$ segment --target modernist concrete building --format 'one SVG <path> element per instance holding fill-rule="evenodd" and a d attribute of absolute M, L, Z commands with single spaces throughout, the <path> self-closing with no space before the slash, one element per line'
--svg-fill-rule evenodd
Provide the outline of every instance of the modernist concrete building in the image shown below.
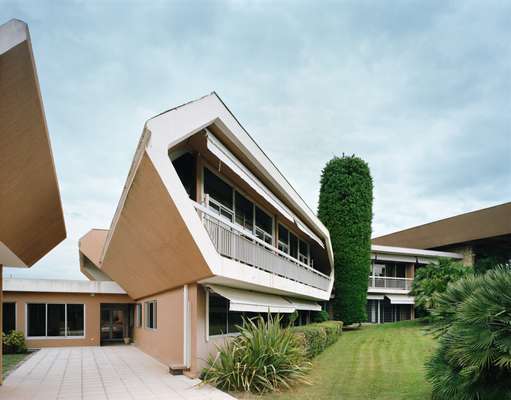
<path fill-rule="evenodd" d="M 92 271 L 94 266 L 121 286 L 136 303 L 134 341 L 143 350 L 168 365 L 172 369 L 182 369 L 195 376 L 210 352 L 229 335 L 234 334 L 242 316 L 269 312 L 287 314 L 297 311 L 304 320 L 311 310 L 320 310 L 319 301 L 329 300 L 333 282 L 333 255 L 328 231 L 216 94 L 212 94 L 157 115 L 146 123 L 116 212 L 108 233 L 90 232 L 95 239 L 86 236 L 81 241 L 85 267 Z M 98 262 L 97 253 L 86 249 L 89 241 L 98 243 L 105 239 Z"/>
<path fill-rule="evenodd" d="M 258 314 L 277 313 L 286 316 L 297 311 L 299 323 L 308 323 L 311 311 L 321 311 L 320 302 L 329 301 L 333 283 L 333 255 L 328 231 L 218 97 L 214 93 L 151 118 L 145 125 L 116 213 L 108 230 L 93 229 L 79 241 L 80 268 L 91 282 L 9 280 L 6 309 L 10 317 L 4 328 L 24 331 L 30 346 L 95 345 L 128 339 L 145 352 L 177 371 L 196 377 L 210 353 L 229 336 L 235 335 L 243 316 L 250 317 Z"/>
<path fill-rule="evenodd" d="M 437 262 L 438 258 L 449 258 L 455 260 L 463 260 L 463 255 L 455 253 L 379 245 L 371 245 L 371 270 L 368 282 L 367 311 L 369 322 L 376 323 L 394 322 L 415 319 L 415 299 L 410 294 L 416 270 L 428 264 Z"/>
<path fill-rule="evenodd" d="M 2 266 L 29 268 L 52 249 L 66 237 L 66 233 L 58 185 L 44 111 L 27 24 L 17 20 L 12 20 L 0 27 L 0 211 L 1 215 L 0 232 L 0 294 Z"/>
<path fill-rule="evenodd" d="M 374 238 L 372 242 L 377 245 L 398 246 L 463 253 L 465 265 L 472 265 L 476 262 L 486 257 L 494 257 L 501 262 L 511 261 L 511 202 L 470 212 L 433 222 Z"/>

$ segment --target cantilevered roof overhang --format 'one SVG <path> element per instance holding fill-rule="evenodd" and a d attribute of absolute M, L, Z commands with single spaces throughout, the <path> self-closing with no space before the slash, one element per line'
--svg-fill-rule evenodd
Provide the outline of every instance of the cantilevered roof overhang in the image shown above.
<path fill-rule="evenodd" d="M 169 151 L 195 134 L 213 125 L 221 133 L 223 142 L 228 144 L 231 150 L 243 155 L 244 159 L 262 176 L 279 198 L 291 207 L 299 218 L 310 226 L 325 245 L 331 268 L 333 264 L 333 255 L 328 231 L 248 134 L 216 94 L 212 94 L 165 112 L 147 121 L 134 158 L 124 189 L 109 231 L 100 262 L 102 270 L 120 284 L 135 299 L 147 296 L 189 283 L 196 282 L 225 273 L 226 264 L 213 245 L 169 158 Z"/>
<path fill-rule="evenodd" d="M 11 20 L 0 27 L 0 211 L 1 215 L 0 230 L 0 264 L 12 267 L 30 267 L 65 238 L 66 234 L 59 190 L 35 64 L 27 24 L 18 20 Z"/>

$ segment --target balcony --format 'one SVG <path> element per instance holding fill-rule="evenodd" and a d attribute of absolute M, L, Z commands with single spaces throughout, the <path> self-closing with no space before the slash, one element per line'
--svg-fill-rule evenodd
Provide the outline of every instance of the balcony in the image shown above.
<path fill-rule="evenodd" d="M 206 207 L 194 202 L 194 205 L 213 244 L 220 255 L 262 270 L 327 292 L 330 284 L 330 277 L 303 263 L 262 240 L 243 228 L 225 219 Z"/>
<path fill-rule="evenodd" d="M 413 279 L 411 278 L 402 278 L 388 277 L 374 276 L 370 276 L 368 281 L 369 289 L 388 289 L 397 290 L 410 291 L 412 287 Z"/>

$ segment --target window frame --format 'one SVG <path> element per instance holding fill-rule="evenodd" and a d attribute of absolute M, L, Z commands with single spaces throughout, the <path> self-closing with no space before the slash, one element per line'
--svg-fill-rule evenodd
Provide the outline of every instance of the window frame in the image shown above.
<path fill-rule="evenodd" d="M 135 308 L 135 327 L 138 328 L 142 328 L 143 326 L 143 316 L 142 318 L 143 310 L 142 311 L 143 306 L 142 303 L 136 303 Z"/>
<path fill-rule="evenodd" d="M 211 208 L 209 202 L 212 202 L 214 206 L 230 214 L 232 218 L 228 218 L 215 208 L 212 208 L 218 216 L 226 219 L 230 222 L 235 224 L 244 230 L 250 233 L 257 238 L 256 211 L 257 207 L 264 213 L 271 218 L 272 223 L 271 232 L 271 243 L 266 242 L 272 246 L 276 246 L 275 222 L 275 215 L 268 211 L 265 207 L 254 201 L 252 197 L 242 190 L 239 189 L 231 180 L 224 176 L 219 174 L 208 162 L 204 162 L 201 169 L 201 198 L 208 208 Z M 232 188 L 232 197 L 233 209 L 230 209 L 213 198 L 208 195 L 208 201 L 206 203 L 205 180 L 205 170 L 207 170 Z M 249 230 L 236 222 L 236 193 L 238 193 L 247 200 L 252 203 L 253 207 L 252 217 L 253 216 L 252 230 Z M 265 235 L 270 236 L 268 233 L 261 228 L 259 228 Z"/>
<path fill-rule="evenodd" d="M 144 301 L 144 318 L 145 322 L 144 324 L 144 328 L 150 330 L 157 330 L 157 300 L 152 300 L 148 301 Z M 150 307 L 151 303 L 153 306 L 153 326 L 150 326 L 151 318 L 149 317 Z"/>
<path fill-rule="evenodd" d="M 207 343 L 211 337 L 211 339 L 226 337 L 235 337 L 241 334 L 238 332 L 228 332 L 229 324 L 229 310 L 227 305 L 226 314 L 226 329 L 227 333 L 220 334 L 210 335 L 209 331 L 210 329 L 210 320 L 209 315 L 210 315 L 209 311 L 210 305 L 210 291 L 206 288 L 206 302 L 205 313 L 206 327 L 205 331 L 206 341 Z M 229 302 L 228 298 L 226 302 Z M 216 295 L 222 297 L 222 296 L 215 294 Z"/>
<path fill-rule="evenodd" d="M 25 338 L 28 340 L 54 340 L 59 339 L 66 340 L 81 339 L 85 339 L 87 334 L 87 327 L 86 323 L 87 319 L 86 314 L 86 304 L 77 302 L 75 303 L 49 302 L 30 302 L 25 304 Z M 29 318 L 28 305 L 33 305 L 41 304 L 45 304 L 45 336 L 29 336 L 28 327 Z M 65 331 L 65 336 L 47 336 L 48 328 L 48 305 L 64 305 L 65 307 L 64 321 Z M 83 335 L 79 336 L 72 336 L 68 335 L 68 330 L 67 309 L 68 304 L 71 305 L 79 305 L 83 306 Z"/>

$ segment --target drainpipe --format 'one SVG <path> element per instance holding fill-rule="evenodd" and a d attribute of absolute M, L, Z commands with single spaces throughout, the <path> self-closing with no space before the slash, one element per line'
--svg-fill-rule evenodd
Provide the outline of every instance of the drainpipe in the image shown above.
<path fill-rule="evenodd" d="M 188 285 L 184 285 L 183 290 L 183 330 L 184 328 L 183 337 L 183 365 L 186 369 L 190 369 L 191 335 L 190 329 L 191 327 L 191 318 L 190 311 L 189 294 Z"/>

